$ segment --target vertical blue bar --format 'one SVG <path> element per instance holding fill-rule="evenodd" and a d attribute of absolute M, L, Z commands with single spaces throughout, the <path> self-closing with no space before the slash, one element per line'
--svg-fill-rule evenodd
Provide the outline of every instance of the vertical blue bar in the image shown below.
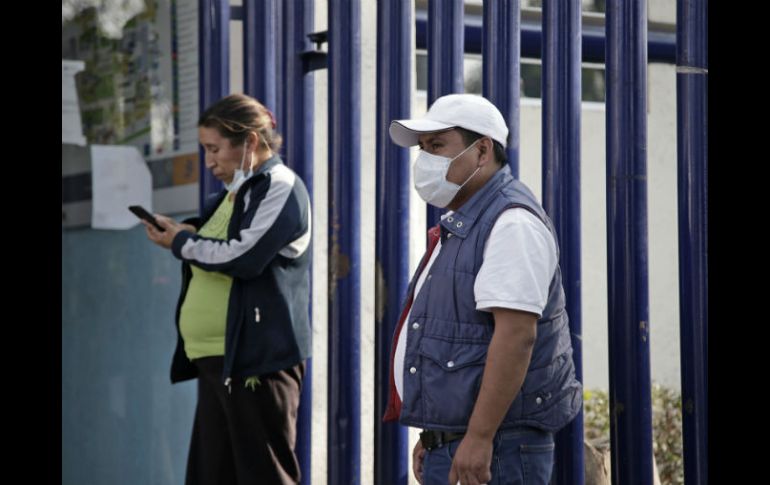
<path fill-rule="evenodd" d="M 313 30 L 313 0 L 299 0 L 288 2 L 281 2 L 282 31 L 281 54 L 278 64 L 280 68 L 280 81 L 277 86 L 277 96 L 278 102 L 276 112 L 279 130 L 285 137 L 284 149 L 286 162 L 303 180 L 312 198 L 313 188 L 313 142 L 314 90 L 313 73 L 304 71 L 301 53 L 313 48 L 307 36 Z"/>
<path fill-rule="evenodd" d="M 276 107 L 276 53 L 277 31 L 277 11 L 276 0 L 243 0 L 243 47 L 244 85 L 245 93 L 257 99 L 269 109 L 275 111 Z"/>
<path fill-rule="evenodd" d="M 581 307 L 580 170 L 581 73 L 581 0 L 569 0 L 561 2 L 546 2 L 543 11 L 543 96 L 542 146 L 543 160 L 543 201 L 545 209 L 554 222 L 560 246 L 560 262 L 569 318 L 573 356 L 577 379 L 582 382 L 582 311 Z M 556 434 L 554 483 L 558 485 L 582 485 L 584 481 L 583 415 L 582 410 L 572 422 Z"/>
<path fill-rule="evenodd" d="M 277 42 L 280 46 L 277 63 L 281 81 L 277 83 L 276 102 L 276 114 L 279 131 L 284 137 L 284 160 L 304 181 L 312 202 L 313 194 L 313 73 L 304 73 L 301 53 L 310 49 L 309 41 L 306 36 L 313 29 L 313 1 L 309 0 L 281 2 L 278 13 L 280 32 Z M 308 359 L 299 406 L 298 415 L 296 452 L 300 465 L 302 477 L 301 481 L 302 485 L 310 485 L 312 457 L 311 453 L 312 393 L 312 359 Z M 312 318 L 312 299 L 309 310 Z M 310 289 L 312 296 L 312 283 Z"/>
<path fill-rule="evenodd" d="M 230 8 L 228 0 L 199 0 L 199 106 L 201 115 L 209 105 L 225 96 L 229 93 L 229 32 Z M 223 188 L 222 183 L 210 174 L 205 165 L 205 153 L 202 147 L 199 147 L 199 210 L 203 209 L 205 199 L 209 194 L 217 192 Z"/>
<path fill-rule="evenodd" d="M 676 64 L 676 33 L 653 31 L 648 33 L 648 62 Z M 605 38 L 604 29 L 599 27 L 586 27 L 582 33 L 582 60 L 586 62 L 605 63 Z M 541 58 L 542 44 L 541 28 L 530 22 L 524 22 L 520 24 L 521 56 L 528 58 L 537 59 Z M 464 44 L 466 53 L 483 53 L 483 42 L 482 25 L 474 19 L 464 24 L 465 36 Z M 416 49 L 427 49 L 427 14 L 418 11 L 416 18 Z"/>
<path fill-rule="evenodd" d="M 464 46 L 464 20 L 463 0 L 428 0 L 428 107 L 438 98 L 447 94 L 464 92 L 463 62 Z M 435 225 L 439 220 L 443 210 L 427 205 L 427 227 Z"/>
<path fill-rule="evenodd" d="M 408 441 L 406 428 L 395 422 L 385 423 L 381 420 L 386 408 L 390 386 L 390 353 L 392 338 L 399 316 L 400 304 L 405 295 L 409 278 L 409 150 L 399 147 L 390 141 L 388 130 L 391 120 L 411 117 L 411 102 L 410 66 L 412 58 L 411 40 L 412 30 L 412 0 L 377 0 L 377 72 L 383 73 L 377 77 L 376 186 L 376 328 L 375 357 L 376 361 L 375 396 L 375 483 L 398 485 L 406 485 L 408 480 Z"/>
<path fill-rule="evenodd" d="M 708 209 L 707 187 L 708 183 L 708 124 L 708 2 L 703 0 L 685 1 L 679 0 L 677 4 L 677 73 L 678 171 L 680 330 L 683 433 L 685 484 L 691 485 L 708 483 L 708 263 L 707 259 Z"/>
<path fill-rule="evenodd" d="M 360 4 L 358 0 L 328 0 L 329 41 L 328 73 L 329 81 L 329 273 L 329 338 L 328 461 L 328 484 L 361 484 L 360 467 L 360 219 L 360 65 L 361 61 Z"/>
<path fill-rule="evenodd" d="M 509 140 L 506 151 L 511 172 L 515 178 L 519 178 L 519 129 L 520 83 L 514 81 L 520 79 L 520 0 L 486 0 L 483 5 L 482 49 L 483 63 L 483 95 L 499 108 L 505 119 L 509 129 Z"/>
<path fill-rule="evenodd" d="M 607 50 L 606 58 L 607 96 L 607 160 L 608 300 L 611 447 L 612 451 L 612 483 L 616 485 L 653 484 L 651 398 L 649 339 L 646 146 L 647 142 L 646 111 L 647 80 L 646 2 L 626 0 L 609 0 L 607 4 L 606 26 Z"/>
<path fill-rule="evenodd" d="M 275 106 L 274 111 L 279 131 L 284 137 L 284 143 L 280 153 L 285 163 L 295 169 L 286 157 L 287 147 L 292 143 L 286 139 L 287 120 L 289 115 L 286 111 L 286 97 L 291 95 L 291 81 L 286 79 L 287 71 L 286 62 L 290 60 L 295 53 L 290 46 L 285 44 L 287 35 L 286 30 L 288 24 L 290 32 L 294 30 L 294 20 L 290 15 L 294 2 L 287 2 L 293 5 L 287 6 L 284 1 L 278 0 L 275 9 L 276 20 L 275 43 Z"/>

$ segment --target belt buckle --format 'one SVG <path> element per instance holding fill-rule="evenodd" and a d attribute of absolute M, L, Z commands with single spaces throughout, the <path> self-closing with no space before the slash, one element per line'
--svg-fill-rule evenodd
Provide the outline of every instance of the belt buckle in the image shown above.
<path fill-rule="evenodd" d="M 440 440 L 435 432 L 430 430 L 426 430 L 420 433 L 420 440 L 424 448 L 429 451 L 436 447 L 436 446 L 440 445 Z"/>

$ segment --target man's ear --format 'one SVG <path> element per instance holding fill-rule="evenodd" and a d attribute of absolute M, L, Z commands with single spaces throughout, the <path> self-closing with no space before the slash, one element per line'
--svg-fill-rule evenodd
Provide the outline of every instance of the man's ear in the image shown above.
<path fill-rule="evenodd" d="M 495 158 L 492 140 L 488 137 L 483 137 L 485 138 L 480 139 L 478 144 L 480 157 L 480 166 L 484 166 L 488 163 L 495 163 L 494 156 Z"/>

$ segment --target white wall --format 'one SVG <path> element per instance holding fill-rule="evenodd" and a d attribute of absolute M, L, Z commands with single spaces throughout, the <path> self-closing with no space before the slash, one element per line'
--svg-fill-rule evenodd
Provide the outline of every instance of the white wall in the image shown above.
<path fill-rule="evenodd" d="M 327 394 L 328 390 L 326 378 L 327 374 L 328 310 L 327 299 L 328 269 L 327 206 L 326 202 L 328 190 L 328 129 L 328 81 L 327 70 L 314 70 L 314 138 L 313 253 L 313 365 L 312 373 L 313 385 L 311 464 L 311 484 L 327 484 Z M 327 30 L 327 0 L 317 0 L 314 5 L 315 23 L 314 32 Z"/>
<path fill-rule="evenodd" d="M 659 22 L 673 25 L 676 21 L 676 10 L 677 2 L 674 0 L 648 0 L 648 18 L 650 22 Z"/>
<path fill-rule="evenodd" d="M 676 389 L 680 388 L 679 338 L 676 165 L 675 71 L 672 65 L 652 64 L 649 68 L 648 135 L 648 207 L 649 301 L 651 368 L 652 380 Z M 606 218 L 606 170 L 605 147 L 606 118 L 603 106 L 584 103 L 582 114 L 581 152 L 582 162 L 581 168 L 582 306 L 584 384 L 586 388 L 608 388 L 607 269 Z M 522 148 L 522 153 L 529 154 L 532 150 Z M 526 180 L 527 174 L 522 169 L 522 179 Z M 522 146 L 526 143 L 522 132 Z"/>
<path fill-rule="evenodd" d="M 680 389 L 679 336 L 676 170 L 676 102 L 675 69 L 673 65 L 651 64 L 649 68 L 648 131 L 648 210 L 650 347 L 652 380 L 670 387 Z M 606 168 L 605 149 L 606 117 L 604 105 L 599 103 L 583 103 L 581 130 L 581 243 L 583 358 L 585 388 L 609 388 L 608 346 L 606 206 Z M 521 104 L 520 178 L 541 198 L 541 110 L 539 100 L 525 99 Z"/>
<path fill-rule="evenodd" d="M 377 19 L 377 0 L 361 0 L 361 41 L 362 45 L 361 72 L 361 194 L 361 249 L 361 346 L 360 350 L 361 364 L 361 484 L 374 483 L 374 416 L 375 401 L 374 397 L 375 339 L 375 256 L 376 202 L 375 197 L 376 151 Z"/>
<path fill-rule="evenodd" d="M 648 215 L 649 275 L 651 370 L 653 380 L 671 388 L 680 389 L 679 304 L 677 204 L 676 75 L 674 65 L 651 64 L 648 69 L 649 90 L 648 107 Z"/>

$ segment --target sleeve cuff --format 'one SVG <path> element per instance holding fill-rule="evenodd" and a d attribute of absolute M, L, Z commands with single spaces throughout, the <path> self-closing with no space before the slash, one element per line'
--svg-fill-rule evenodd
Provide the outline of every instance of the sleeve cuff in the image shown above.
<path fill-rule="evenodd" d="M 491 312 L 493 308 L 504 308 L 532 313 L 537 315 L 539 320 L 542 316 L 543 309 L 536 305 L 518 302 L 495 300 L 479 300 L 476 304 L 476 309 L 479 311 Z"/>
<path fill-rule="evenodd" d="M 201 226 L 201 218 L 196 216 L 197 217 L 192 217 L 184 219 L 181 223 L 188 224 L 189 224 L 193 226 L 198 230 L 200 230 Z"/>
<path fill-rule="evenodd" d="M 183 230 L 178 233 L 173 239 L 171 249 L 174 256 L 181 260 L 185 260 L 184 259 L 181 253 L 182 249 L 186 242 L 194 236 L 191 232 Z"/>

